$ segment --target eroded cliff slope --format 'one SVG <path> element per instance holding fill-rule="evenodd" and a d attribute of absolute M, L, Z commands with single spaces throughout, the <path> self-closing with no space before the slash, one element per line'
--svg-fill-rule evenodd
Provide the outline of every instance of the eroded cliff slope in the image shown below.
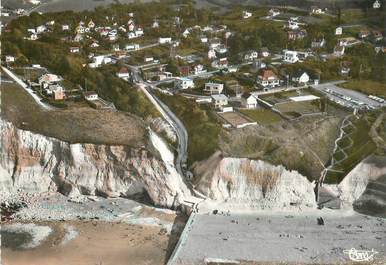
<path fill-rule="evenodd" d="M 146 192 L 154 203 L 156 205 L 172 208 L 179 205 L 186 196 L 190 196 L 190 192 L 173 165 L 174 155 L 169 150 L 161 138 L 151 131 L 148 132 L 149 144 L 145 147 L 131 147 L 122 145 L 73 144 L 16 128 L 13 124 L 0 119 L 0 193 L 5 194 L 14 194 L 19 190 L 30 192 L 58 191 L 66 195 L 87 194 L 98 194 L 108 196 L 129 196 L 139 193 Z"/>

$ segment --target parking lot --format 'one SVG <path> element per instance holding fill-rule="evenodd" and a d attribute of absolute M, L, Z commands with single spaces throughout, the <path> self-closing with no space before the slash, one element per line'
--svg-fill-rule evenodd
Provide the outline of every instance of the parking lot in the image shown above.
<path fill-rule="evenodd" d="M 371 109 L 375 109 L 380 108 L 386 106 L 386 101 L 380 102 L 370 98 L 366 95 L 362 93 L 356 91 L 343 88 L 336 86 L 340 83 L 334 82 L 330 82 L 332 83 L 328 83 L 317 85 L 311 86 L 315 89 L 325 94 L 330 100 L 335 102 L 342 106 L 354 109 L 364 108 Z"/>

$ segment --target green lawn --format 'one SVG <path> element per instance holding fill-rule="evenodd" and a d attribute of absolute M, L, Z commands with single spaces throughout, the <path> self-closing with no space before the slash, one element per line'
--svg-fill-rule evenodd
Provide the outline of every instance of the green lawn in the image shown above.
<path fill-rule="evenodd" d="M 359 91 L 366 94 L 380 96 L 386 98 L 386 84 L 384 83 L 368 80 L 352 80 L 352 81 L 342 84 L 341 86 L 348 89 Z"/>
<path fill-rule="evenodd" d="M 276 113 L 270 110 L 264 109 L 252 110 L 244 109 L 239 111 L 242 113 L 260 124 L 268 124 L 277 122 L 281 121 L 281 116 Z"/>

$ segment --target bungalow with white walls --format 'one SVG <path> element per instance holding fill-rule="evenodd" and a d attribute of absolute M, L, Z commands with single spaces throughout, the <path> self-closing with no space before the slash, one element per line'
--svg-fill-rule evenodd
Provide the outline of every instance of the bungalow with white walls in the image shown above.
<path fill-rule="evenodd" d="M 89 101 L 93 101 L 98 100 L 98 94 L 94 91 L 86 91 L 82 93 L 84 94 L 83 95 L 85 99 L 85 100 Z"/>
<path fill-rule="evenodd" d="M 80 52 L 80 48 L 78 47 L 70 47 L 70 53 L 79 53 Z"/>
<path fill-rule="evenodd" d="M 176 88 L 179 89 L 185 89 L 194 88 L 195 84 L 194 86 L 194 81 L 192 79 L 184 77 L 179 77 L 181 78 L 176 79 Z"/>
<path fill-rule="evenodd" d="M 161 37 L 158 39 L 158 43 L 161 44 L 170 44 L 172 42 L 172 38 L 170 37 Z"/>
<path fill-rule="evenodd" d="M 241 99 L 241 104 L 243 108 L 252 109 L 256 109 L 258 107 L 258 103 L 256 97 L 251 94 L 247 92 L 246 92 L 242 94 Z"/>
<path fill-rule="evenodd" d="M 246 11 L 244 10 L 242 14 L 243 19 L 247 19 L 251 17 L 252 17 L 252 13 L 248 11 Z"/>
<path fill-rule="evenodd" d="M 117 75 L 118 77 L 124 79 L 128 79 L 130 76 L 130 74 L 127 68 L 126 67 L 122 67 L 118 72 Z"/>
<path fill-rule="evenodd" d="M 213 104 L 216 109 L 220 109 L 225 106 L 228 105 L 228 97 L 226 95 L 222 94 L 213 94 L 215 95 L 211 95 L 212 100 Z"/>
<path fill-rule="evenodd" d="M 205 83 L 205 86 L 203 91 L 204 93 L 212 95 L 213 94 L 221 94 L 224 88 L 224 84 L 218 83 Z"/>
<path fill-rule="evenodd" d="M 310 80 L 310 76 L 306 73 L 308 72 L 301 71 L 297 71 L 292 77 L 292 81 L 298 84 L 299 85 L 306 85 Z"/>

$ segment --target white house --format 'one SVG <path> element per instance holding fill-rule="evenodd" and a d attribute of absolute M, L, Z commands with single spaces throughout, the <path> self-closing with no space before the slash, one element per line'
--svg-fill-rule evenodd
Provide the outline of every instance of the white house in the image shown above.
<path fill-rule="evenodd" d="M 93 101 L 98 100 L 98 94 L 96 92 L 92 91 L 85 91 L 83 94 L 85 99 L 88 101 Z"/>
<path fill-rule="evenodd" d="M 216 60 L 211 63 L 211 66 L 218 69 L 223 69 L 228 67 L 228 59 L 226 58 L 221 58 L 218 60 Z"/>
<path fill-rule="evenodd" d="M 7 55 L 6 57 L 5 55 L 5 60 L 8 64 L 9 63 L 15 62 L 15 58 L 16 57 Z"/>
<path fill-rule="evenodd" d="M 208 71 L 206 70 L 205 70 L 203 65 L 202 64 L 198 64 L 194 66 L 194 74 L 196 75 L 200 74 L 205 73 Z"/>
<path fill-rule="evenodd" d="M 172 38 L 170 37 L 161 37 L 158 39 L 158 43 L 161 44 L 168 44 L 172 42 Z"/>
<path fill-rule="evenodd" d="M 100 46 L 97 42 L 93 42 L 90 46 L 92 48 L 98 48 Z"/>
<path fill-rule="evenodd" d="M 119 78 L 126 79 L 130 77 L 130 74 L 127 68 L 126 67 L 122 67 L 118 72 L 117 75 Z"/>
<path fill-rule="evenodd" d="M 191 33 L 189 28 L 185 29 L 185 30 L 182 34 L 184 38 L 187 38 L 190 34 Z"/>
<path fill-rule="evenodd" d="M 224 85 L 219 83 L 205 83 L 204 93 L 211 94 L 209 95 L 216 94 L 221 94 L 224 88 Z"/>
<path fill-rule="evenodd" d="M 152 24 L 152 28 L 159 28 L 159 24 L 158 20 L 154 20 Z"/>
<path fill-rule="evenodd" d="M 247 11 L 243 11 L 242 15 L 243 19 L 248 19 L 248 18 L 252 17 L 252 13 Z"/>
<path fill-rule="evenodd" d="M 48 28 L 44 25 L 41 25 L 36 28 L 36 32 L 37 34 L 44 33 L 47 29 Z"/>
<path fill-rule="evenodd" d="M 298 72 L 297 74 L 296 72 L 292 78 L 292 81 L 300 85 L 306 85 L 310 80 L 310 79 L 309 75 L 305 72 Z"/>
<path fill-rule="evenodd" d="M 125 50 L 129 51 L 132 50 L 139 50 L 140 46 L 139 44 L 129 44 L 125 46 Z"/>
<path fill-rule="evenodd" d="M 152 57 L 145 57 L 144 60 L 145 63 L 153 62 L 154 60 L 154 58 Z"/>
<path fill-rule="evenodd" d="M 38 5 L 42 2 L 39 0 L 29 0 L 29 4 L 30 3 L 33 5 Z"/>
<path fill-rule="evenodd" d="M 271 8 L 273 9 L 270 9 L 268 13 L 270 17 L 275 17 L 279 15 L 280 15 L 280 10 L 275 8 Z"/>
<path fill-rule="evenodd" d="M 216 95 L 211 95 L 212 101 L 215 107 L 215 108 L 220 109 L 225 106 L 228 105 L 228 97 L 226 95 L 222 94 L 214 94 Z"/>
<path fill-rule="evenodd" d="M 260 53 L 262 57 L 269 57 L 270 55 L 270 53 L 267 47 L 263 47 L 262 49 L 261 47 Z"/>
<path fill-rule="evenodd" d="M 258 52 L 256 51 L 248 51 L 244 56 L 244 60 L 249 61 L 250 61 L 254 60 L 258 58 Z"/>
<path fill-rule="evenodd" d="M 295 63 L 299 61 L 298 52 L 296 51 L 285 50 L 284 53 L 283 61 L 287 63 Z"/>
<path fill-rule="evenodd" d="M 210 49 L 208 52 L 208 59 L 215 59 L 216 57 L 216 53 L 214 49 Z"/>
<path fill-rule="evenodd" d="M 343 31 L 342 27 L 337 27 L 335 30 L 335 35 L 342 35 Z"/>
<path fill-rule="evenodd" d="M 380 4 L 379 0 L 376 0 L 373 4 L 373 8 L 375 9 L 379 9 L 381 6 L 381 2 Z"/>
<path fill-rule="evenodd" d="M 62 25 L 62 31 L 66 31 L 70 30 L 70 26 L 66 24 L 64 25 Z"/>
<path fill-rule="evenodd" d="M 78 47 L 70 47 L 70 53 L 79 53 L 80 52 L 80 48 Z"/>
<path fill-rule="evenodd" d="M 249 109 L 254 109 L 258 107 L 258 103 L 256 97 L 249 93 L 243 93 L 241 97 L 241 103 L 242 107 Z"/>
<path fill-rule="evenodd" d="M 98 56 L 94 56 L 93 58 L 93 62 L 89 64 L 89 67 L 94 68 L 100 67 L 100 66 L 104 64 L 108 64 L 112 62 L 112 60 L 111 58 L 104 55 L 100 55 Z"/>
<path fill-rule="evenodd" d="M 208 43 L 208 38 L 206 36 L 202 36 L 200 39 L 201 43 Z"/>
<path fill-rule="evenodd" d="M 179 77 L 181 78 L 176 79 L 176 87 L 179 89 L 185 89 L 194 88 L 194 83 L 192 79 L 183 77 Z"/>
<path fill-rule="evenodd" d="M 311 9 L 311 14 L 316 14 L 318 15 L 323 14 L 326 12 L 321 8 L 316 6 L 312 6 Z"/>
<path fill-rule="evenodd" d="M 288 25 L 287 27 L 292 30 L 296 30 L 300 28 L 300 23 L 298 21 L 298 17 L 291 17 L 288 21 Z"/>

